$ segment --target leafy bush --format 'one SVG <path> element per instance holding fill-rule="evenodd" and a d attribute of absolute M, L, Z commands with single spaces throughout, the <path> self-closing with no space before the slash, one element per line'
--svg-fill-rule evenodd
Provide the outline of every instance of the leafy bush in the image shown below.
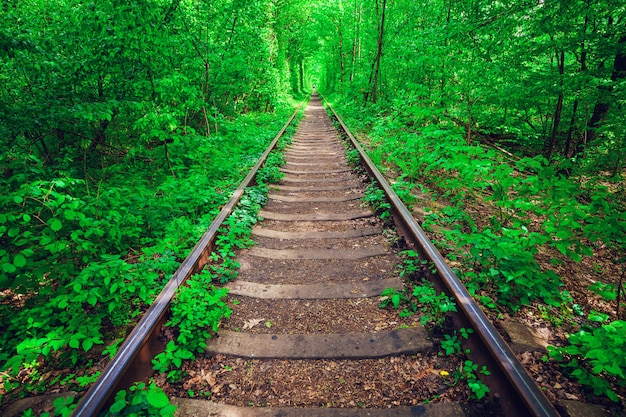
<path fill-rule="evenodd" d="M 385 194 L 383 190 L 378 187 L 377 183 L 374 180 L 367 188 L 364 195 L 362 199 L 363 202 L 373 208 L 377 213 L 381 219 L 386 220 L 390 219 L 391 214 L 390 211 L 391 206 L 386 200 Z"/>
<path fill-rule="evenodd" d="M 540 156 L 523 158 L 512 164 L 491 148 L 467 144 L 463 129 L 457 127 L 434 109 L 406 106 L 399 102 L 392 106 L 388 103 L 370 107 L 357 114 L 345 110 L 351 124 L 368 127 L 368 140 L 372 148 L 370 153 L 381 169 L 393 165 L 400 169 L 400 179 L 412 185 L 421 180 L 431 191 L 433 198 L 441 196 L 449 200 L 452 204 L 437 213 L 426 216 L 423 225 L 426 230 L 435 230 L 432 226 L 437 225 L 444 238 L 434 242 L 447 251 L 451 260 L 462 260 L 461 274 L 477 294 L 481 289 L 495 292 L 504 307 L 514 311 L 535 300 L 553 306 L 571 302 L 569 295 L 563 292 L 561 279 L 551 270 L 540 266 L 535 259 L 540 247 L 549 245 L 576 262 L 593 253 L 589 242 L 601 242 L 619 252 L 626 250 L 626 215 L 617 196 L 595 180 L 593 175 L 568 177 L 560 174 L 560 167 Z M 490 201 L 495 209 L 494 215 L 487 218 L 488 226 L 479 227 L 465 209 L 466 202 L 475 198 Z M 411 194 L 405 186 L 394 187 L 405 197 Z M 411 117 L 419 109 L 422 124 Z M 373 193 L 369 198 L 375 203 L 383 201 Z M 487 297 L 486 302 L 494 308 L 493 298 Z M 541 220 L 540 227 L 536 226 L 536 218 Z M 437 123 L 429 122 L 431 114 Z M 345 102 L 337 105 L 340 109 Z"/>
<path fill-rule="evenodd" d="M 33 372 L 37 369 L 70 367 L 76 369 L 89 365 L 96 352 L 94 346 L 108 344 L 103 354 L 113 355 L 119 340 L 125 336 L 126 325 L 150 304 L 163 285 L 209 225 L 223 204 L 284 121 L 283 117 L 247 115 L 237 129 L 237 141 L 227 142 L 216 136 L 208 138 L 189 133 L 170 145 L 171 167 L 176 176 L 157 167 L 163 159 L 162 150 L 138 147 L 114 164 L 92 170 L 88 181 L 67 176 L 58 177 L 57 172 L 34 158 L 25 163 L 12 160 L 8 174 L 0 177 L 0 184 L 6 192 L 0 194 L 0 286 L 4 296 L 22 300 L 18 304 L 0 303 L 0 369 L 8 396 L 27 391 L 43 392 L 50 381 L 46 381 L 47 372 Z M 228 225 L 235 246 L 249 244 L 249 237 L 242 236 L 243 224 L 257 218 L 242 214 Z M 237 275 L 233 259 L 232 265 L 216 264 L 223 281 Z M 259 193 L 245 196 L 242 204 L 257 204 L 264 198 Z M 223 133 L 228 134 L 230 125 L 223 125 Z"/>
<path fill-rule="evenodd" d="M 460 246 L 469 248 L 468 252 L 461 254 L 466 264 L 472 269 L 460 273 L 466 281 L 489 288 L 497 294 L 499 302 L 515 312 L 522 305 L 529 305 L 531 301 L 540 300 L 551 306 L 560 306 L 563 302 L 568 300 L 567 295 L 561 292 L 560 288 L 563 284 L 558 276 L 552 270 L 543 270 L 533 256 L 538 253 L 538 247 L 547 242 L 547 238 L 539 233 L 529 231 L 523 226 L 519 229 L 501 228 L 498 234 L 489 229 L 468 234 L 457 231 L 446 232 L 447 240 L 454 240 Z"/>
<path fill-rule="evenodd" d="M 626 322 L 621 320 L 611 321 L 594 328 L 585 327 L 568 337 L 569 346 L 561 347 L 548 346 L 549 356 L 558 361 L 564 361 L 563 367 L 582 384 L 592 390 L 595 395 L 605 395 L 617 403 L 620 399 L 611 387 L 612 382 L 622 387 L 626 386 L 626 359 L 624 355 L 626 348 Z M 595 320 L 602 320 L 606 317 L 600 317 Z"/>
<path fill-rule="evenodd" d="M 165 326 L 177 328 L 178 334 L 175 340 L 169 340 L 164 352 L 157 355 L 153 361 L 155 371 L 166 372 L 169 379 L 176 380 L 182 376 L 180 369 L 183 361 L 195 358 L 195 353 L 201 353 L 206 346 L 206 340 L 211 336 L 211 332 L 217 332 L 221 319 L 230 317 L 231 311 L 224 301 L 228 291 L 226 288 L 216 288 L 211 284 L 212 280 L 210 272 L 205 270 L 201 273 L 189 278 L 184 286 L 180 287 L 175 298 L 172 302 L 170 307 L 172 316 Z"/>
<path fill-rule="evenodd" d="M 132 416 L 133 417 L 151 417 L 155 416 L 168 417 L 173 417 L 176 410 L 176 407 L 170 403 L 169 399 L 163 391 L 153 383 L 148 385 L 140 382 L 130 387 L 128 391 L 122 389 L 116 393 L 113 403 L 108 410 L 104 413 L 104 417 Z"/>
<path fill-rule="evenodd" d="M 438 294 L 431 282 L 424 279 L 421 285 L 415 285 L 413 291 L 413 296 L 417 299 L 418 305 L 423 314 L 419 321 L 424 325 L 429 324 L 436 327 L 442 327 L 447 313 L 457 311 L 455 302 L 443 292 Z"/>

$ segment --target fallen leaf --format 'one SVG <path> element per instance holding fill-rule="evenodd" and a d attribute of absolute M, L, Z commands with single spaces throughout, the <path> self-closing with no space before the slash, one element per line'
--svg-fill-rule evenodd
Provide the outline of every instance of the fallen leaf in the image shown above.
<path fill-rule="evenodd" d="M 250 329 L 257 325 L 265 320 L 264 318 L 259 318 L 261 319 L 251 319 L 245 322 L 243 328 L 244 329 Z"/>

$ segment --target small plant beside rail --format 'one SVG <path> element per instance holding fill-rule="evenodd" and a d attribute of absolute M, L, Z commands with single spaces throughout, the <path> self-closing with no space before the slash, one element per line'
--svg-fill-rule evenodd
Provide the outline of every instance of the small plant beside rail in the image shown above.
<path fill-rule="evenodd" d="M 446 318 L 449 313 L 457 311 L 456 303 L 444 293 L 438 293 L 431 282 L 422 277 L 420 284 L 415 282 L 423 269 L 428 267 L 428 263 L 419 259 L 419 255 L 414 251 L 408 250 L 400 253 L 404 258 L 398 269 L 399 275 L 405 279 L 407 285 L 412 286 L 412 292 L 405 289 L 386 288 L 381 294 L 380 308 L 391 307 L 396 310 L 403 308 L 398 315 L 402 317 L 407 317 L 414 314 L 421 313 L 420 322 L 438 342 L 441 355 L 462 355 L 466 356 L 471 353 L 469 349 L 462 350 L 461 341 L 466 340 L 474 333 L 473 329 L 462 328 L 458 331 L 446 328 Z M 490 374 L 486 366 L 480 367 L 469 359 L 464 359 L 452 374 L 445 372 L 441 374 L 448 385 L 455 385 L 461 381 L 465 381 L 471 391 L 474 398 L 481 401 L 489 391 L 489 388 L 478 378 L 479 374 L 486 375 Z"/>
<path fill-rule="evenodd" d="M 368 186 L 362 199 L 363 203 L 373 208 L 379 216 L 379 217 L 385 221 L 389 220 L 391 216 L 390 210 L 391 206 L 386 200 L 384 191 L 378 187 L 378 185 L 375 181 L 371 181 L 373 182 Z"/>
<path fill-rule="evenodd" d="M 165 326 L 177 328 L 177 338 L 169 341 L 164 351 L 155 357 L 153 364 L 156 371 L 166 373 L 169 381 L 178 381 L 184 376 L 181 368 L 183 361 L 195 359 L 196 353 L 201 353 L 206 346 L 207 339 L 217 332 L 222 319 L 230 317 L 231 311 L 225 301 L 228 289 L 215 287 L 214 283 L 222 284 L 234 280 L 237 276 L 240 265 L 236 258 L 235 250 L 248 248 L 254 244 L 250 234 L 258 219 L 257 214 L 261 207 L 267 203 L 268 184 L 274 183 L 280 180 L 283 174 L 278 169 L 284 162 L 284 156 L 278 151 L 271 151 L 263 168 L 258 171 L 256 178 L 258 185 L 246 189 L 237 206 L 218 231 L 214 249 L 210 256 L 210 262 L 207 269 L 187 280 L 186 285 L 181 287 L 171 305 L 172 316 Z"/>

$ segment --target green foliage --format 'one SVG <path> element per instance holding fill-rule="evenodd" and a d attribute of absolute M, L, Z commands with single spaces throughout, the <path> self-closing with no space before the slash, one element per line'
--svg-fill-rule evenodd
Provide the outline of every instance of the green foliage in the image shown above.
<path fill-rule="evenodd" d="M 494 151 L 476 146 L 468 146 L 455 128 L 444 124 L 421 126 L 413 132 L 398 127 L 402 109 L 396 115 L 374 121 L 372 142 L 384 156 L 385 165 L 394 164 L 410 179 L 422 178 L 453 204 L 424 217 L 423 227 L 428 231 L 437 225 L 444 238 L 437 242 L 448 254 L 451 260 L 462 260 L 461 274 L 474 294 L 481 294 L 485 303 L 491 308 L 499 307 L 480 289 L 494 292 L 501 306 L 513 311 L 536 300 L 551 306 L 558 306 L 570 302 L 570 297 L 563 292 L 560 278 L 551 270 L 539 265 L 536 258 L 542 245 L 550 245 L 566 256 L 576 261 L 591 254 L 591 248 L 584 243 L 601 241 L 616 249 L 624 246 L 623 236 L 626 232 L 623 211 L 619 207 L 619 200 L 602 188 L 587 181 L 583 187 L 573 179 L 558 175 L 557 168 L 541 157 L 519 159 L 515 168 L 524 172 L 521 176 Z M 484 195 L 496 207 L 496 214 L 489 218 L 489 226 L 479 228 L 465 209 L 465 202 L 476 194 Z M 540 229 L 532 224 L 538 218 L 543 219 Z M 590 201 L 586 205 L 579 201 Z"/>
<path fill-rule="evenodd" d="M 385 308 L 390 306 L 397 310 L 403 305 L 407 306 L 398 314 L 402 317 L 407 317 L 419 311 L 423 314 L 420 319 L 421 324 L 440 328 L 443 326 L 445 319 L 447 313 L 457 311 L 455 302 L 442 292 L 438 294 L 431 282 L 423 279 L 421 285 L 415 285 L 410 296 L 406 291 L 392 288 L 386 288 L 381 294 L 381 299 L 380 308 Z"/>
<path fill-rule="evenodd" d="M 599 281 L 597 281 L 588 287 L 590 288 L 588 289 L 603 297 L 606 301 L 615 301 L 617 297 L 617 286 L 613 284 L 605 284 Z"/>
<path fill-rule="evenodd" d="M 570 345 L 563 347 L 548 346 L 549 356 L 557 361 L 564 362 L 562 366 L 567 369 L 572 376 L 596 395 L 604 395 L 616 402 L 620 400 L 611 385 L 626 386 L 626 360 L 623 354 L 626 348 L 626 321 L 618 320 L 606 323 L 606 316 L 590 316 L 589 319 L 601 322 L 600 326 L 591 327 L 585 326 L 567 338 Z"/>
<path fill-rule="evenodd" d="M 259 186 L 247 188 L 234 211 L 219 230 L 215 243 L 215 250 L 211 255 L 209 269 L 187 280 L 186 285 L 180 288 L 175 299 L 171 305 L 172 318 L 165 325 L 177 328 L 178 334 L 176 340 L 170 340 L 166 346 L 165 351 L 156 356 L 153 362 L 155 371 L 166 373 L 169 380 L 179 380 L 182 376 L 181 366 L 184 360 L 191 360 L 206 347 L 206 340 L 218 330 L 221 319 L 230 317 L 231 311 L 224 301 L 228 289 L 215 287 L 210 283 L 214 280 L 224 283 L 236 278 L 240 266 L 235 257 L 235 250 L 250 247 L 253 243 L 250 237 L 253 225 L 257 223 L 257 212 L 267 201 L 267 188 L 263 185 Z"/>
<path fill-rule="evenodd" d="M 165 351 L 157 355 L 153 360 L 154 370 L 161 372 L 166 372 L 169 380 L 178 380 L 182 375 L 180 368 L 184 360 L 191 360 L 206 347 L 206 340 L 211 336 L 211 332 L 217 332 L 221 319 L 230 316 L 231 311 L 224 301 L 228 291 L 226 288 L 217 288 L 211 285 L 211 274 L 206 270 L 201 273 L 189 278 L 184 286 L 180 287 L 175 298 L 172 302 L 170 307 L 172 316 L 165 326 L 177 328 L 178 334 L 175 340 L 170 340 L 167 345 Z"/>
<path fill-rule="evenodd" d="M 394 288 L 387 288 L 382 291 L 380 295 L 381 299 L 380 308 L 385 308 L 390 305 L 397 310 L 402 304 L 409 303 L 410 299 L 407 296 L 405 291 Z"/>
<path fill-rule="evenodd" d="M 53 402 L 54 411 L 52 413 L 46 412 L 39 414 L 39 417 L 69 417 L 76 406 L 74 403 L 74 396 L 65 397 L 61 396 L 61 397 L 56 398 Z M 32 409 L 27 409 L 22 415 L 22 417 L 36 417 Z"/>
<path fill-rule="evenodd" d="M 150 303 L 162 285 L 161 277 L 157 270 L 170 270 L 173 265 L 165 265 L 172 260 L 166 256 L 137 264 L 129 264 L 117 256 L 102 256 L 103 261 L 91 264 L 80 272 L 73 282 L 63 285 L 44 303 L 33 305 L 28 309 L 28 314 L 17 314 L 10 318 L 5 318 L 6 331 L 3 335 L 2 359 L 7 383 L 31 363 L 37 362 L 38 366 L 64 366 L 77 367 L 86 365 L 85 352 L 91 351 L 93 347 L 104 343 L 103 330 L 115 326 L 122 326 L 128 323 L 132 316 L 138 314 L 140 306 Z M 28 373 L 28 379 L 23 381 L 22 389 L 39 391 L 44 380 L 37 373 Z M 142 276 L 144 280 L 135 280 L 136 276 Z"/>
<path fill-rule="evenodd" d="M 16 163 L 9 178 L 0 177 L 7 190 L 0 198 L 4 212 L 0 217 L 0 263 L 11 264 L 14 268 L 5 265 L 0 271 L 0 281 L 9 293 L 23 293 L 25 302 L 22 308 L 13 308 L 8 304 L 1 304 L 0 365 L 8 392 L 45 390 L 46 382 L 42 375 L 20 372 L 36 360 L 40 368 L 86 366 L 85 352 L 93 352 L 94 346 L 123 338 L 126 327 L 146 305 L 150 304 L 179 263 L 206 229 L 228 196 L 285 120 L 271 115 L 249 115 L 240 117 L 236 142 L 223 142 L 217 139 L 190 135 L 169 149 L 181 157 L 171 159 L 173 171 L 180 174 L 175 177 L 154 170 L 154 165 L 137 162 L 142 154 L 158 159 L 160 155 L 145 148 L 100 172 L 93 170 L 92 176 L 109 176 L 93 182 L 68 178 L 25 181 L 30 176 L 54 176 L 54 172 L 35 160 L 27 172 Z M 233 246 L 249 245 L 249 232 L 243 233 L 244 225 L 256 221 L 256 215 L 243 214 L 228 221 L 229 232 L 222 245 L 224 254 L 228 254 Z M 236 276 L 236 264 L 231 259 L 214 266 L 222 281 Z M 264 197 L 259 192 L 244 197 L 243 205 L 258 205 Z M 236 166 L 239 162 L 233 155 L 241 156 L 245 164 Z M 229 135 L 229 125 L 222 128 L 223 135 Z M 115 346 L 104 353 L 111 354 Z"/>
<path fill-rule="evenodd" d="M 351 148 L 346 151 L 346 156 L 347 160 L 350 165 L 350 166 L 355 167 L 359 166 L 361 163 L 361 159 L 359 151 L 357 149 Z"/>
<path fill-rule="evenodd" d="M 415 184 L 409 183 L 402 180 L 398 180 L 391 185 L 393 189 L 400 198 L 407 208 L 410 210 L 417 201 L 417 197 L 411 191 L 416 187 Z"/>
<path fill-rule="evenodd" d="M 440 346 L 443 350 L 446 355 L 453 355 L 462 353 L 461 340 L 459 339 L 459 335 L 455 329 L 452 335 L 444 334 L 442 339 L 440 341 Z M 460 328 L 459 332 L 461 337 L 466 340 L 468 339 L 470 334 L 474 333 L 473 329 Z"/>
<path fill-rule="evenodd" d="M 433 326 L 439 327 L 443 326 L 446 314 L 450 312 L 455 312 L 457 311 L 455 302 L 443 292 L 438 294 L 431 282 L 423 279 L 421 285 L 415 285 L 413 291 L 413 295 L 417 300 L 418 306 L 422 312 L 422 316 L 419 321 L 424 325 L 429 324 Z"/>
<path fill-rule="evenodd" d="M 396 1 L 380 8 L 380 3 L 357 3 L 352 8 L 335 2 L 319 6 L 317 27 L 329 34 L 319 53 L 321 89 L 355 130 L 367 133 L 363 137 L 370 155 L 382 171 L 391 170 L 409 185 L 420 181 L 432 191 L 432 197 L 449 200 L 449 207 L 425 217 L 423 228 L 446 233 L 437 243 L 454 260 L 459 260 L 468 286 L 491 308 L 515 310 L 535 300 L 553 307 L 571 302 L 569 295 L 561 292 L 561 281 L 552 270 L 537 263 L 540 248 L 548 245 L 575 262 L 592 255 L 594 245 L 607 245 L 620 259 L 626 247 L 626 215 L 623 209 L 624 129 L 623 117 L 624 65 L 616 51 L 622 48 L 626 39 L 611 23 L 625 8 L 611 0 L 590 4 L 577 0 L 569 3 L 504 5 L 482 0 L 471 3 L 437 3 Z M 473 221 L 465 206 L 473 199 L 489 201 L 496 213 L 484 222 Z M 404 187 L 397 187 L 400 195 L 410 195 Z M 379 36 L 383 28 L 395 36 Z M 589 24 L 600 17 L 602 24 Z M 510 259 L 503 253 L 512 249 Z"/>
<path fill-rule="evenodd" d="M 250 247 L 254 243 L 250 237 L 251 236 L 252 228 L 257 223 L 257 213 L 262 206 L 267 203 L 267 189 L 264 184 L 257 187 L 251 187 L 247 188 L 239 203 L 233 212 L 228 218 L 218 232 L 218 236 L 215 243 L 215 250 L 211 255 L 212 264 L 210 266 L 213 278 L 218 280 L 222 283 L 234 280 L 238 274 L 238 269 L 240 265 L 236 260 L 234 250 Z"/>
<path fill-rule="evenodd" d="M 419 276 L 419 272 L 428 265 L 428 261 L 420 259 L 420 256 L 418 252 L 411 250 L 405 250 L 398 253 L 402 258 L 402 263 L 398 267 L 398 273 L 401 278 L 405 278 L 412 281 L 416 281 Z"/>
<path fill-rule="evenodd" d="M 12 392 L 44 389 L 45 378 L 32 371 L 33 362 L 42 368 L 85 366 L 95 347 L 124 337 L 125 328 L 151 301 L 211 221 L 291 111 L 288 94 L 294 90 L 301 96 L 307 89 L 301 70 L 306 55 L 292 47 L 304 41 L 304 32 L 294 38 L 291 24 L 308 20 L 308 5 L 276 5 L 273 1 L 217 3 L 202 7 L 186 2 L 119 4 L 110 0 L 80 4 L 62 0 L 52 5 L 47 2 L 16 3 L 3 8 L 0 19 L 0 85 L 0 211 L 0 372 Z M 225 276 L 235 265 L 214 272 Z M 279 22 L 278 15 L 288 16 L 289 24 Z"/>
<path fill-rule="evenodd" d="M 278 183 L 284 176 L 284 173 L 280 172 L 280 168 L 285 162 L 284 155 L 280 152 L 276 151 L 272 151 L 269 155 L 264 165 L 258 172 L 256 176 L 256 181 L 261 185 L 266 185 Z"/>
<path fill-rule="evenodd" d="M 551 306 L 559 306 L 569 298 L 559 289 L 562 285 L 560 278 L 551 270 L 542 270 L 533 256 L 538 253 L 538 247 L 547 242 L 546 237 L 538 233 L 528 231 L 524 225 L 519 229 L 501 228 L 497 234 L 488 229 L 470 234 L 466 234 L 457 230 L 445 234 L 449 240 L 456 240 L 460 246 L 465 246 L 469 248 L 468 252 L 462 255 L 466 264 L 473 270 L 461 273 L 464 279 L 488 288 L 496 293 L 500 304 L 505 306 L 514 311 L 523 305 L 529 305 L 530 301 L 539 300 Z"/>
<path fill-rule="evenodd" d="M 113 404 L 110 407 L 103 415 L 105 417 L 115 417 L 119 416 L 138 417 L 150 417 L 154 416 L 169 417 L 173 417 L 176 410 L 176 406 L 172 405 L 169 399 L 162 389 L 158 387 L 153 383 L 147 385 L 143 382 L 139 382 L 129 388 L 129 391 L 121 390 L 116 393 Z"/>
<path fill-rule="evenodd" d="M 460 367 L 460 368 L 455 374 L 455 378 L 461 379 L 466 381 L 468 386 L 472 392 L 473 397 L 479 400 L 484 398 L 486 394 L 490 392 L 489 388 L 478 378 L 478 374 L 486 375 L 490 375 L 491 373 L 484 364 L 479 371 L 479 369 L 477 364 L 470 360 L 465 360 Z"/>
<path fill-rule="evenodd" d="M 373 208 L 382 219 L 386 220 L 390 219 L 391 214 L 389 210 L 390 210 L 391 206 L 386 200 L 385 194 L 383 190 L 378 187 L 377 183 L 374 180 L 368 187 L 365 192 L 364 196 L 362 199 L 363 202 Z"/>

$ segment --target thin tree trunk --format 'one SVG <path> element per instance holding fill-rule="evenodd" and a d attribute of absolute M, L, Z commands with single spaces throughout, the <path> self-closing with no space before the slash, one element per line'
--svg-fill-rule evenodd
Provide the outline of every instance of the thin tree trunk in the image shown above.
<path fill-rule="evenodd" d="M 468 108 L 468 119 L 466 133 L 466 143 L 468 146 L 471 145 L 472 126 L 473 124 L 472 110 L 473 104 L 470 99 L 468 94 L 467 102 Z"/>
<path fill-rule="evenodd" d="M 569 158 L 573 140 L 573 135 L 575 127 L 577 113 L 579 102 L 578 98 L 576 98 L 573 104 L 572 115 L 570 120 L 570 124 L 564 150 L 564 156 Z M 586 33 L 588 25 L 589 19 L 588 14 L 585 15 L 584 24 L 582 30 L 580 69 L 580 74 L 585 74 L 587 70 L 586 59 L 587 55 L 586 46 Z M 578 85 L 578 92 L 581 89 L 582 79 Z"/>
<path fill-rule="evenodd" d="M 573 104 L 572 115 L 570 121 L 570 125 L 567 136 L 564 151 L 563 153 L 565 157 L 569 157 L 569 155 L 572 143 L 577 113 L 578 106 L 580 101 L 576 98 Z"/>
<path fill-rule="evenodd" d="M 610 107 L 610 102 L 606 99 L 610 97 L 613 90 L 613 85 L 608 86 L 600 86 L 600 98 L 594 107 L 592 115 L 587 126 L 586 137 L 586 143 L 594 140 L 598 135 L 597 131 L 606 117 Z M 625 78 L 626 74 L 626 53 L 624 50 L 624 46 L 626 43 L 626 35 L 624 35 L 618 40 L 619 51 L 616 55 L 614 61 L 611 79 L 615 85 L 618 80 Z M 581 143 L 577 146 L 576 153 L 582 152 L 585 145 Z"/>
<path fill-rule="evenodd" d="M 565 56 L 563 47 L 561 49 L 560 54 L 557 54 L 557 62 L 559 74 L 559 93 L 556 108 L 554 113 L 552 131 L 544 152 L 547 159 L 550 159 L 555 145 L 559 129 L 562 111 L 564 97 L 563 88 L 564 62 Z"/>
<path fill-rule="evenodd" d="M 337 28 L 339 39 L 339 51 L 340 73 L 340 82 L 343 84 L 345 80 L 345 58 L 343 48 L 343 33 L 341 29 L 342 25 L 342 21 L 340 20 L 338 26 L 337 24 Z"/>
<path fill-rule="evenodd" d="M 356 62 L 357 60 L 358 44 L 360 41 L 360 23 L 361 17 L 360 8 L 357 0 L 355 0 L 354 19 L 355 17 L 354 35 L 352 49 L 350 77 L 349 77 L 351 84 L 354 79 Z"/>
<path fill-rule="evenodd" d="M 168 148 L 167 143 L 168 142 L 164 141 L 164 146 L 165 156 L 170 172 L 174 178 L 176 178 L 176 174 L 174 173 L 169 155 L 169 151 Z"/>
<path fill-rule="evenodd" d="M 370 94 L 371 102 L 376 104 L 377 96 L 378 82 L 380 74 L 380 65 L 381 59 L 383 52 L 383 45 L 385 22 L 386 10 L 386 6 L 387 0 L 383 0 L 382 5 L 381 18 L 378 33 L 377 48 L 377 52 L 372 66 L 372 70 L 370 78 L 370 88 L 368 93 Z M 366 100 L 367 102 L 367 95 Z"/>

